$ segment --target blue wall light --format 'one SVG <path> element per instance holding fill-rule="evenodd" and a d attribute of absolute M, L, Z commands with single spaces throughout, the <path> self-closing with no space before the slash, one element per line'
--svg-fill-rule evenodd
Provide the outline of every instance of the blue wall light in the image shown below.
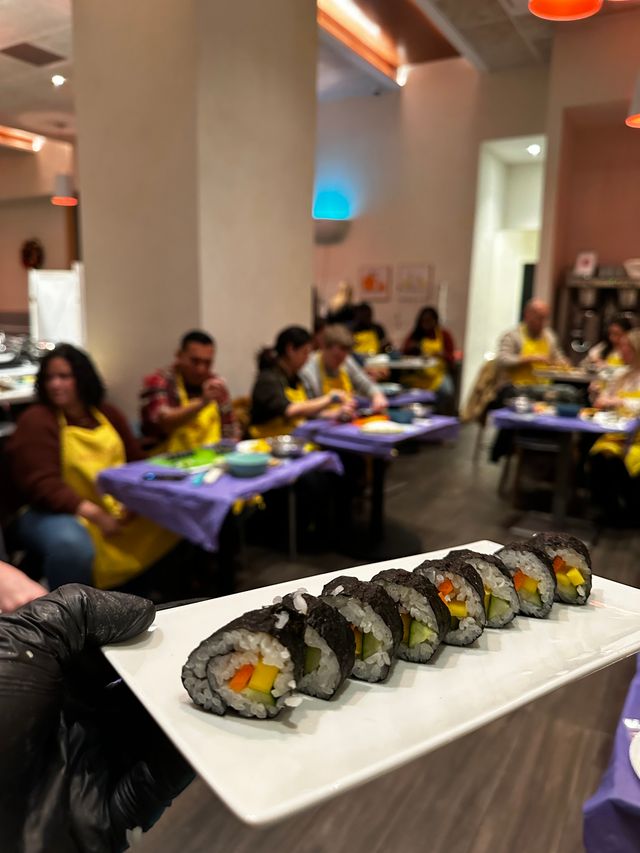
<path fill-rule="evenodd" d="M 345 195 L 338 190 L 326 189 L 317 192 L 315 198 L 313 206 L 313 218 L 319 220 L 338 220 L 342 221 L 351 219 L 351 206 L 349 201 Z"/>

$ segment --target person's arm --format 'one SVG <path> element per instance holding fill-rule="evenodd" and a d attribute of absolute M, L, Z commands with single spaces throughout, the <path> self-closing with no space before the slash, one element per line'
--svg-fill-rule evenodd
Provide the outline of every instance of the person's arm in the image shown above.
<path fill-rule="evenodd" d="M 406 355 L 420 355 L 421 351 L 420 342 L 414 339 L 410 334 L 405 341 L 402 348 L 402 352 Z"/>
<path fill-rule="evenodd" d="M 441 329 L 443 344 L 443 357 L 450 369 L 454 366 L 455 360 L 455 346 L 453 337 L 447 329 Z"/>
<path fill-rule="evenodd" d="M 216 375 L 214 378 L 218 389 L 218 395 L 216 399 L 220 413 L 221 427 L 221 433 L 223 438 L 236 440 L 240 438 L 240 428 L 233 407 L 231 396 L 225 380 Z"/>
<path fill-rule="evenodd" d="M 25 411 L 18 420 L 16 429 L 6 445 L 12 477 L 19 491 L 26 501 L 36 508 L 50 512 L 76 514 L 82 499 L 62 478 L 59 428 L 55 413 L 43 405 L 35 404 Z"/>
<path fill-rule="evenodd" d="M 514 367 L 518 365 L 540 360 L 539 357 L 521 357 L 521 342 L 519 330 L 510 330 L 501 336 L 498 346 L 497 361 L 500 367 Z"/>
<path fill-rule="evenodd" d="M 386 330 L 383 326 L 379 324 L 375 324 L 375 328 L 379 339 L 380 344 L 380 352 L 383 352 L 390 346 L 390 342 L 387 335 Z"/>
<path fill-rule="evenodd" d="M 47 590 L 41 585 L 16 568 L 5 562 L 0 561 L 0 612 L 9 613 L 37 598 L 46 594 Z"/>
<path fill-rule="evenodd" d="M 3 851 L 34 850 L 61 851 L 119 851 L 128 848 L 128 830 L 146 831 L 193 778 L 193 771 L 98 651 L 102 645 L 125 641 L 145 631 L 155 619 L 153 603 L 134 596 L 103 591 L 75 584 L 64 586 L 0 618 L 0 741 L 4 747 L 0 764 L 0 847 Z"/>
<path fill-rule="evenodd" d="M 376 393 L 381 393 L 378 385 L 369 378 L 369 377 L 352 356 L 348 356 L 344 363 L 344 366 L 355 391 L 357 395 L 368 398 L 372 398 Z"/>
<path fill-rule="evenodd" d="M 141 402 L 141 420 L 144 434 L 151 435 L 168 436 L 177 428 L 188 423 L 208 404 L 209 400 L 204 400 L 204 395 L 193 399 L 185 406 L 176 405 L 170 396 L 168 375 L 159 371 L 143 379 L 143 389 L 140 396 Z"/>

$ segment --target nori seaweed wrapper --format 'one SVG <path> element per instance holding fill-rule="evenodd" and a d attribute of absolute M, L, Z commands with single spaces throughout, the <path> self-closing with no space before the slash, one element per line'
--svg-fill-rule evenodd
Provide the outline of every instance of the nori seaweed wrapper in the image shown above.
<path fill-rule="evenodd" d="M 412 588 L 426 599 L 434 614 L 438 628 L 439 643 L 443 641 L 444 637 L 451 627 L 451 622 L 449 610 L 441 599 L 435 586 L 427 576 L 400 569 L 388 569 L 380 572 L 371 579 L 372 583 L 382 581 Z"/>
<path fill-rule="evenodd" d="M 506 579 L 513 582 L 509 571 L 501 559 L 495 555 L 489 555 L 467 549 L 461 549 L 450 552 L 447 558 L 449 560 L 468 562 L 470 558 L 479 558 L 489 563 L 499 570 Z"/>
<path fill-rule="evenodd" d="M 294 594 L 289 594 L 283 598 L 282 607 L 301 615 L 308 626 L 314 629 L 327 644 L 336 656 L 340 669 L 341 683 L 351 674 L 355 660 L 355 642 L 353 630 L 348 622 L 337 609 L 332 607 L 317 597 L 307 593 L 299 593 L 304 599 L 308 608 L 306 614 L 300 614 L 294 603 Z"/>
<path fill-rule="evenodd" d="M 337 587 L 343 587 L 341 595 L 356 599 L 364 605 L 370 606 L 379 617 L 384 621 L 391 632 L 393 640 L 393 653 L 395 654 L 403 636 L 403 626 L 396 603 L 381 586 L 369 582 L 365 582 L 349 576 L 341 576 L 325 584 L 321 595 L 329 597 Z"/>
<path fill-rule="evenodd" d="M 472 587 L 479 597 L 481 603 L 484 609 L 484 585 L 480 576 L 476 570 L 470 564 L 447 557 L 443 559 L 427 560 L 414 569 L 414 572 L 429 579 L 429 573 L 436 571 L 448 571 L 461 576 Z"/>
<path fill-rule="evenodd" d="M 585 544 L 578 538 L 570 535 L 558 533 L 538 533 L 533 535 L 530 540 L 532 544 L 546 551 L 547 547 L 552 549 L 571 548 L 583 557 L 590 571 L 592 571 L 592 564 L 591 553 Z"/>
<path fill-rule="evenodd" d="M 303 617 L 296 612 L 292 612 L 279 605 L 272 605 L 257 610 L 249 611 L 220 628 L 200 643 L 190 654 L 182 670 L 182 683 L 194 702 L 218 714 L 223 714 L 226 708 L 224 703 L 217 693 L 208 682 L 207 669 L 210 659 L 221 654 L 226 654 L 229 650 L 210 653 L 210 649 L 219 641 L 223 641 L 226 634 L 235 630 L 244 630 L 254 633 L 264 633 L 276 638 L 290 654 L 296 682 L 302 677 L 304 664 L 304 636 L 305 622 Z M 282 628 L 277 627 L 278 618 L 283 612 L 289 617 Z M 207 704 L 201 699 L 204 692 Z"/>

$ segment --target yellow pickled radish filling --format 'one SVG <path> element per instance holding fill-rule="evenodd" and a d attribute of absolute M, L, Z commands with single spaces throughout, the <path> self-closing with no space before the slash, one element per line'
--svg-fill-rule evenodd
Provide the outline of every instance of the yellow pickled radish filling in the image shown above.
<path fill-rule="evenodd" d="M 490 590 L 485 587 L 484 592 L 484 604 L 485 612 L 487 612 L 489 608 L 490 604 L 491 596 L 492 594 Z"/>
<path fill-rule="evenodd" d="M 233 676 L 228 682 L 228 685 L 233 691 L 240 692 L 246 688 L 266 694 L 270 694 L 276 679 L 280 671 L 278 667 L 266 664 L 260 657 L 256 664 L 245 664 L 239 668 Z"/>
<path fill-rule="evenodd" d="M 561 585 L 567 586 L 571 585 L 577 587 L 585 583 L 585 579 L 579 569 L 575 567 L 567 566 L 567 564 L 560 556 L 556 556 L 553 561 L 553 566 L 557 581 Z"/>
<path fill-rule="evenodd" d="M 467 606 L 465 602 L 460 602 L 455 601 L 451 602 L 448 602 L 448 606 L 451 616 L 455 617 L 456 619 L 461 620 L 465 618 L 468 613 Z"/>

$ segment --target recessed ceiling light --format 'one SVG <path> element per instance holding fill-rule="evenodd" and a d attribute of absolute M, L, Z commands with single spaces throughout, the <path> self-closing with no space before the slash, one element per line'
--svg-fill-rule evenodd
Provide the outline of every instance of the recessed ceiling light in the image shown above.
<path fill-rule="evenodd" d="M 533 143 L 527 147 L 527 151 L 531 156 L 535 157 L 539 156 L 542 150 L 541 146 L 537 143 Z"/>
<path fill-rule="evenodd" d="M 45 141 L 43 137 L 37 136 L 39 137 L 35 137 L 32 143 L 32 148 L 34 152 L 39 152 L 43 147 Z"/>
<path fill-rule="evenodd" d="M 56 74 L 51 77 L 51 82 L 54 87 L 59 87 L 65 84 L 66 79 L 63 75 Z"/>

